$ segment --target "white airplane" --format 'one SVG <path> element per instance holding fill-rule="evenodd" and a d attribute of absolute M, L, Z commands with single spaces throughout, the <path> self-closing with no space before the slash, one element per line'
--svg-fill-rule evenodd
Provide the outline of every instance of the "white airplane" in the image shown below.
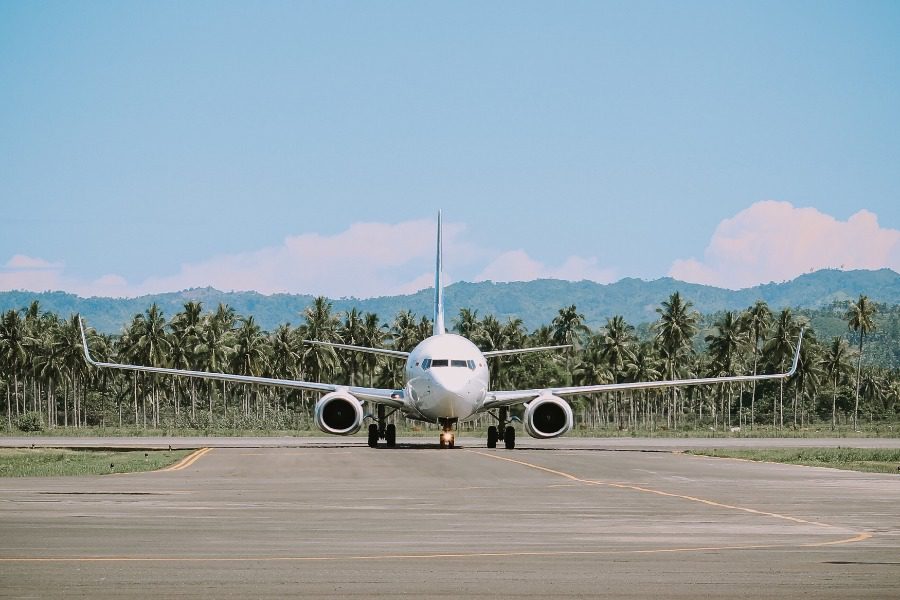
<path fill-rule="evenodd" d="M 501 440 L 507 449 L 514 449 L 516 430 L 509 422 L 508 407 L 524 402 L 524 429 L 531 437 L 544 439 L 559 437 L 573 428 L 573 411 L 563 397 L 613 391 L 770 380 L 790 377 L 797 370 L 803 333 L 801 329 L 791 369 L 784 373 L 609 384 L 539 388 L 518 390 L 489 390 L 488 358 L 513 354 L 554 350 L 570 346 L 549 346 L 482 352 L 471 340 L 445 331 L 442 272 L 441 216 L 439 212 L 437 234 L 433 334 L 408 352 L 316 341 L 306 341 L 343 350 L 375 353 L 406 361 L 404 386 L 398 390 L 238 375 L 93 361 L 90 355 L 83 323 L 81 329 L 85 358 L 92 366 L 250 384 L 262 384 L 324 393 L 315 405 L 314 418 L 316 426 L 325 433 L 349 436 L 358 432 L 367 417 L 373 421 L 368 428 L 368 445 L 375 448 L 382 439 L 388 447 L 396 446 L 396 427 L 386 421 L 397 410 L 406 418 L 440 424 L 440 446 L 453 448 L 455 443 L 453 428 L 456 423 L 486 412 L 493 415 L 498 424 L 487 429 L 487 446 L 494 449 Z M 363 401 L 373 402 L 377 407 L 377 415 L 365 415 Z"/>

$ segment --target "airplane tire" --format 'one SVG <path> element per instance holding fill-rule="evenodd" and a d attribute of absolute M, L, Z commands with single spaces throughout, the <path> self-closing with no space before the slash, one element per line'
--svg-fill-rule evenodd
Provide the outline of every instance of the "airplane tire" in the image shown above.
<path fill-rule="evenodd" d="M 450 449 L 454 448 L 455 446 L 455 436 L 451 435 L 448 445 Z"/>
<path fill-rule="evenodd" d="M 396 428 L 395 424 L 387 424 L 385 434 L 385 439 L 387 447 L 392 448 L 396 446 Z"/>
<path fill-rule="evenodd" d="M 515 448 L 515 439 L 516 435 L 515 428 L 509 425 L 505 430 L 504 435 L 504 443 L 506 449 L 510 450 Z"/>
<path fill-rule="evenodd" d="M 441 435 L 439 439 L 440 439 L 440 448 L 443 449 L 446 447 L 446 442 L 443 435 Z"/>
<path fill-rule="evenodd" d="M 487 448 L 496 448 L 497 443 L 498 439 L 498 431 L 496 426 L 489 426 L 487 433 Z"/>
<path fill-rule="evenodd" d="M 376 449 L 379 437 L 378 426 L 374 423 L 369 425 L 368 430 L 368 446 Z"/>

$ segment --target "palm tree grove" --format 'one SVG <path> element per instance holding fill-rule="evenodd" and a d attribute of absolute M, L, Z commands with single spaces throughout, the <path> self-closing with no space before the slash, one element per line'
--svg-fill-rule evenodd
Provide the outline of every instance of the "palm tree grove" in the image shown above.
<path fill-rule="evenodd" d="M 900 370 L 866 359 L 867 343 L 877 329 L 879 307 L 864 295 L 842 308 L 843 334 L 820 340 L 807 316 L 788 309 L 774 310 L 761 300 L 741 311 L 702 315 L 677 291 L 659 303 L 655 323 L 632 324 L 616 314 L 596 329 L 589 328 L 575 305 L 563 307 L 551 322 L 528 332 L 520 319 L 501 320 L 464 307 L 452 320 L 452 330 L 473 340 L 483 351 L 571 343 L 571 351 L 514 355 L 491 361 L 492 389 L 605 383 L 780 372 L 790 363 L 801 328 L 806 329 L 797 373 L 788 381 L 597 394 L 575 398 L 576 433 L 607 435 L 683 433 L 778 434 L 808 430 L 846 432 L 864 430 L 890 435 L 900 410 Z M 68 431 L 86 428 L 119 428 L 130 431 L 311 431 L 315 394 L 274 388 L 89 368 L 83 357 L 77 314 L 65 318 L 32 305 L 0 315 L 0 395 L 4 399 L 2 427 L 9 431 Z M 225 304 L 212 308 L 190 300 L 177 314 L 164 315 L 155 303 L 132 319 L 118 336 L 88 332 L 93 355 L 100 360 L 250 375 L 386 387 L 403 385 L 403 361 L 304 343 L 306 339 L 408 351 L 431 333 L 431 320 L 404 310 L 389 319 L 354 309 L 337 313 L 326 298 L 319 297 L 303 312 L 299 325 L 284 324 L 265 332 L 251 315 L 241 315 Z M 462 431 L 478 431 L 490 424 L 486 418 L 463 424 Z M 397 426 L 410 433 L 430 426 L 398 419 Z"/>

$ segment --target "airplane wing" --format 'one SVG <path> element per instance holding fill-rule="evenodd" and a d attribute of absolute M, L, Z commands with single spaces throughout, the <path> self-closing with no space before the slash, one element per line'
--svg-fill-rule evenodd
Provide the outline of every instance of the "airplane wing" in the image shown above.
<path fill-rule="evenodd" d="M 405 359 L 409 357 L 409 352 L 394 350 L 352 345 L 312 340 L 304 340 L 304 344 L 325 346 L 354 351 L 364 352 L 389 356 L 395 358 Z"/>
<path fill-rule="evenodd" d="M 573 345 L 558 345 L 554 346 L 535 347 L 504 350 L 498 350 L 483 352 L 482 354 L 486 357 L 496 357 L 516 354 L 555 350 L 569 348 Z"/>
<path fill-rule="evenodd" d="M 487 410 L 531 400 L 541 395 L 550 394 L 562 397 L 574 395 L 625 390 L 666 388 L 671 387 L 759 381 L 789 378 L 797 371 L 803 334 L 801 330 L 791 368 L 783 373 L 686 379 L 578 386 L 573 386 L 537 389 L 497 391 L 489 392 L 483 404 L 482 410 Z"/>
<path fill-rule="evenodd" d="M 268 385 L 294 389 L 326 393 L 337 391 L 346 391 L 361 400 L 371 401 L 398 409 L 406 409 L 405 395 L 403 390 L 361 387 L 333 384 L 231 374 L 187 370 L 126 364 L 102 362 L 94 360 L 90 355 L 83 323 L 79 317 L 84 354 L 86 361 L 95 367 L 134 371 L 239 383 Z"/>

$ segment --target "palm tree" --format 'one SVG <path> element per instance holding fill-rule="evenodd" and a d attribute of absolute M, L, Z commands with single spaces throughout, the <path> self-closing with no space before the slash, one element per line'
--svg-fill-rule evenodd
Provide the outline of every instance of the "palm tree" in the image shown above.
<path fill-rule="evenodd" d="M 605 362 L 613 378 L 613 383 L 619 383 L 624 373 L 626 364 L 632 356 L 631 347 L 633 343 L 633 335 L 634 327 L 627 323 L 622 315 L 616 315 L 608 320 L 604 328 L 596 339 L 598 346 L 599 358 Z M 617 425 L 621 425 L 620 411 L 621 405 L 620 391 L 614 394 L 615 402 L 615 409 Z"/>
<path fill-rule="evenodd" d="M 803 397 L 811 400 L 815 398 L 824 374 L 823 365 L 822 349 L 815 336 L 815 332 L 810 329 L 800 349 L 797 371 L 794 377 L 794 407 L 793 412 L 794 428 L 798 426 L 797 419 L 799 413 L 801 428 L 803 425 L 804 406 Z"/>
<path fill-rule="evenodd" d="M 229 316 L 229 311 L 220 305 L 216 314 L 206 316 L 203 320 L 194 353 L 201 369 L 210 372 L 220 372 L 227 366 L 229 357 L 232 350 L 231 341 L 231 320 Z M 213 425 L 213 385 L 209 383 L 208 390 L 209 401 L 208 405 L 210 425 Z M 227 412 L 225 404 L 225 390 L 223 381 L 223 406 Z"/>
<path fill-rule="evenodd" d="M 852 303 L 846 314 L 849 329 L 859 334 L 859 343 L 857 361 L 856 389 L 853 421 L 854 425 L 854 429 L 858 429 L 858 415 L 860 388 L 861 361 L 863 352 L 863 346 L 865 335 L 875 330 L 874 316 L 876 312 L 876 308 L 866 295 L 861 295 L 856 303 Z"/>
<path fill-rule="evenodd" d="M 282 324 L 275 331 L 269 339 L 272 360 L 269 366 L 272 374 L 275 378 L 290 379 L 297 379 L 299 375 L 299 369 L 302 359 L 303 347 L 302 340 L 297 330 L 291 328 L 289 324 Z M 287 411 L 287 396 L 286 394 L 284 407 Z"/>
<path fill-rule="evenodd" d="M 676 291 L 655 310 L 661 316 L 655 325 L 659 343 L 668 364 L 669 378 L 673 380 L 683 357 L 692 353 L 692 339 L 697 331 L 698 314 L 691 309 L 692 303 L 682 299 L 680 293 Z M 673 386 L 671 393 L 671 405 L 669 413 L 671 417 L 671 425 L 677 429 L 676 390 Z"/>
<path fill-rule="evenodd" d="M 390 328 L 390 337 L 394 350 L 411 351 L 415 346 L 418 341 L 419 335 L 419 327 L 417 323 L 415 314 L 408 310 L 403 310 L 396 314 Z"/>
<path fill-rule="evenodd" d="M 134 343 L 137 356 L 142 363 L 149 366 L 166 366 L 171 348 L 171 343 L 166 333 L 166 322 L 162 312 L 154 302 L 139 320 L 139 329 Z M 155 378 L 151 378 L 151 404 L 154 410 L 153 425 L 159 427 L 160 414 L 158 391 Z"/>
<path fill-rule="evenodd" d="M 762 300 L 758 300 L 742 314 L 742 322 L 744 327 L 748 332 L 753 344 L 753 376 L 757 375 L 761 340 L 765 339 L 766 333 L 771 323 L 772 318 L 772 314 L 766 302 Z M 750 428 L 753 429 L 755 421 L 755 405 L 757 382 L 753 380 L 751 399 Z"/>
<path fill-rule="evenodd" d="M 86 416 L 83 399 L 83 383 L 86 372 L 86 364 L 83 357 L 83 353 L 78 315 L 72 314 L 68 320 L 59 323 L 55 330 L 53 345 L 53 352 L 59 356 L 63 367 L 67 372 L 72 391 L 73 420 L 76 427 L 84 425 Z M 81 397 L 79 397 L 79 387 L 82 391 Z"/>
<path fill-rule="evenodd" d="M 432 335 L 433 331 L 433 325 L 431 319 L 425 316 L 422 316 L 416 328 L 416 338 L 413 347 L 414 347 Z"/>
<path fill-rule="evenodd" d="M 500 330 L 499 348 L 506 349 L 523 348 L 526 344 L 526 333 L 522 319 L 509 317 Z M 496 380 L 498 386 L 509 387 L 515 386 L 511 377 L 523 363 L 521 354 L 497 358 Z"/>
<path fill-rule="evenodd" d="M 705 337 L 705 341 L 709 344 L 709 349 L 715 370 L 725 375 L 735 375 L 735 362 L 740 358 L 740 354 L 749 342 L 748 332 L 742 329 L 739 318 L 734 312 L 726 311 L 720 318 L 715 321 L 712 332 Z M 731 400 L 729 395 L 727 414 L 728 426 L 731 422 Z M 743 407 L 739 406 L 739 416 Z M 725 419 L 723 419 L 723 427 L 725 424 Z"/>
<path fill-rule="evenodd" d="M 552 321 L 550 326 L 553 343 L 559 345 L 572 345 L 573 349 L 569 350 L 566 355 L 566 371 L 570 382 L 572 378 L 572 358 L 574 354 L 580 347 L 582 338 L 591 332 L 584 323 L 584 315 L 578 312 L 574 304 L 559 310 L 558 314 Z"/>
<path fill-rule="evenodd" d="M 658 369 L 659 361 L 654 344 L 648 341 L 639 343 L 636 349 L 632 352 L 631 359 L 625 366 L 627 378 L 631 381 L 654 381 L 658 380 L 662 373 Z M 652 406 L 649 400 L 649 390 L 643 390 L 644 402 L 644 410 L 646 417 L 650 424 L 651 432 L 654 425 L 653 418 L 654 416 Z"/>
<path fill-rule="evenodd" d="M 595 345 L 589 344 L 579 355 L 579 360 L 574 366 L 572 372 L 572 381 L 578 385 L 595 385 L 613 382 L 614 377 L 607 365 L 600 357 Z M 599 394 L 592 394 L 593 417 L 598 423 L 600 419 L 600 411 Z"/>
<path fill-rule="evenodd" d="M 836 400 L 839 384 L 845 377 L 849 375 L 851 368 L 849 364 L 850 352 L 849 344 L 845 338 L 837 336 L 833 338 L 830 347 L 824 358 L 823 366 L 826 373 L 831 379 L 833 386 L 832 393 L 832 430 L 836 429 Z"/>
<path fill-rule="evenodd" d="M 183 305 L 183 310 L 174 316 L 169 325 L 172 333 L 170 337 L 171 349 L 171 360 L 173 367 L 177 368 L 193 370 L 197 368 L 197 359 L 195 350 L 198 344 L 202 330 L 203 320 L 201 302 L 189 301 Z M 191 410 L 191 419 L 196 419 L 196 406 L 195 379 L 191 378 L 188 383 L 190 388 Z"/>
<path fill-rule="evenodd" d="M 327 342 L 336 342 L 338 338 L 337 330 L 339 323 L 339 317 L 332 312 L 332 304 L 323 296 L 318 296 L 304 312 L 304 335 L 306 339 Z M 337 355 L 332 347 L 313 344 L 309 344 L 304 347 L 303 354 L 303 362 L 305 371 L 313 381 L 321 381 L 328 372 L 329 378 L 333 377 L 334 368 L 338 363 Z"/>
<path fill-rule="evenodd" d="M 383 348 L 387 335 L 385 329 L 381 324 L 378 315 L 374 313 L 365 313 L 363 317 L 363 345 L 375 348 Z M 379 363 L 379 355 L 372 353 L 365 353 L 362 359 L 368 373 L 368 383 L 370 387 L 374 385 L 375 372 Z"/>
<path fill-rule="evenodd" d="M 479 323 L 477 315 L 478 311 L 467 308 L 461 308 L 457 317 L 453 322 L 453 326 L 458 334 L 470 340 L 474 338 L 479 327 Z"/>
<path fill-rule="evenodd" d="M 40 339 L 40 346 L 35 346 L 36 351 L 33 355 L 38 374 L 46 384 L 49 414 L 51 405 L 55 407 L 57 402 L 56 393 L 57 388 L 64 375 L 66 367 L 64 358 L 59 346 L 56 342 L 56 335 L 55 330 L 52 335 Z M 68 427 L 68 409 L 67 394 L 64 390 L 63 399 L 63 425 Z M 48 423 L 52 419 L 48 414 Z M 55 417 L 52 422 L 56 423 Z"/>
<path fill-rule="evenodd" d="M 794 353 L 793 341 L 796 337 L 799 327 L 793 316 L 790 308 L 785 308 L 780 312 L 773 325 L 771 336 L 764 346 L 764 350 L 770 355 L 783 372 L 787 362 Z M 783 428 L 783 401 L 784 379 L 779 379 L 779 410 L 775 411 L 773 405 L 773 427 L 776 426 L 776 417 L 780 427 Z"/>
<path fill-rule="evenodd" d="M 352 307 L 347 313 L 343 322 L 337 332 L 338 337 L 342 343 L 350 345 L 364 345 L 365 325 L 362 316 L 356 307 Z M 356 378 L 359 368 L 360 352 L 347 352 L 342 354 L 343 361 L 345 364 L 345 370 L 349 376 L 349 385 L 356 385 Z"/>
<path fill-rule="evenodd" d="M 20 398 L 18 377 L 27 360 L 26 349 L 26 340 L 24 324 L 17 310 L 8 310 L 0 320 L 0 356 L 4 364 L 4 369 L 12 373 L 13 393 L 16 404 L 16 415 L 20 414 L 19 403 Z M 25 402 L 23 397 L 22 406 L 24 411 Z"/>
<path fill-rule="evenodd" d="M 261 329 L 256 323 L 254 317 L 240 318 L 241 325 L 235 333 L 235 345 L 234 352 L 231 357 L 231 365 L 239 374 L 249 376 L 260 376 L 266 367 L 267 359 L 267 349 L 265 343 L 265 338 L 262 334 Z M 242 409 L 244 415 L 248 415 L 250 411 L 250 388 L 247 384 L 243 386 L 245 390 Z"/>

